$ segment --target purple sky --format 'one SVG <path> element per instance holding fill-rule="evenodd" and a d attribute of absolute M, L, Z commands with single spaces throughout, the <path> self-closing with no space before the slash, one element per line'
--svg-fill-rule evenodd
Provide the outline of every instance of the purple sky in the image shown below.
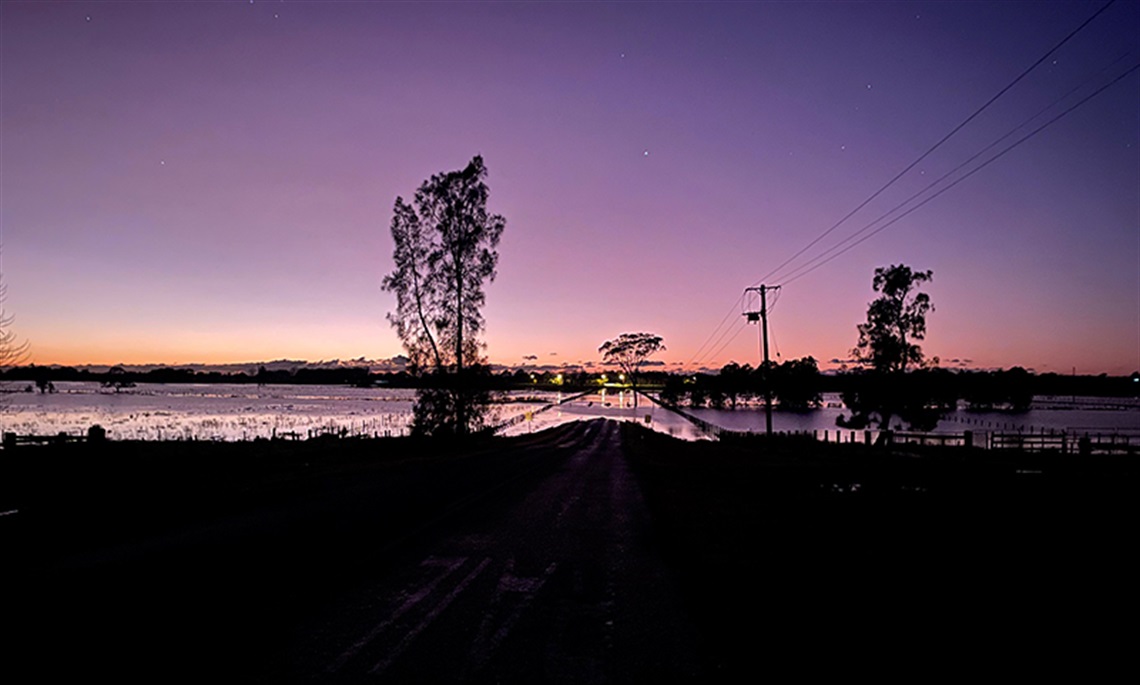
<path fill-rule="evenodd" d="M 787 3 L 302 3 L 258 2 L 2 2 L 0 212 L 9 310 L 36 363 L 173 363 L 396 356 L 402 349 L 384 318 L 395 302 L 378 284 L 392 268 L 389 224 L 395 196 L 409 197 L 431 173 L 457 169 L 481 153 L 490 169 L 490 209 L 507 217 L 497 280 L 487 288 L 488 356 L 498 363 L 592 361 L 601 342 L 627 330 L 664 335 L 669 364 L 757 363 L 757 329 L 741 323 L 740 294 L 866 199 L 1102 6 L 1103 2 Z M 1136 72 L 972 177 L 849 252 L 784 287 L 771 318 L 773 345 L 783 360 L 812 354 L 823 363 L 848 356 L 864 317 L 874 268 L 898 262 L 934 271 L 926 351 L 947 366 L 1025 366 L 1040 371 L 1126 374 L 1140 368 L 1140 72 Z M 1083 88 L 1033 123 L 1034 127 L 1140 61 L 1140 3 L 1121 0 L 937 151 L 792 266 L 862 227 L 1075 87 Z M 698 350 L 729 313 L 731 327 L 721 343 Z M 765 282 L 784 283 L 791 267 Z"/>

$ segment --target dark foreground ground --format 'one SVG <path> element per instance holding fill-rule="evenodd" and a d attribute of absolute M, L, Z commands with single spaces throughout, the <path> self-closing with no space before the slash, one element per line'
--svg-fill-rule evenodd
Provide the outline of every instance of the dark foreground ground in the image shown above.
<path fill-rule="evenodd" d="M 1018 677 L 1039 673 L 1096 678 L 1134 674 L 1137 597 L 1137 460 L 951 451 L 911 455 L 807 443 L 693 444 L 614 422 L 592 421 L 527 436 L 453 448 L 406 440 L 231 444 L 172 443 L 22 448 L 0 454 L 0 513 L 0 535 L 4 605 L 0 674 L 6 682 L 114 678 L 119 681 L 362 682 L 732 682 L 766 676 L 805 679 L 819 674 L 925 680 L 937 675 Z"/>

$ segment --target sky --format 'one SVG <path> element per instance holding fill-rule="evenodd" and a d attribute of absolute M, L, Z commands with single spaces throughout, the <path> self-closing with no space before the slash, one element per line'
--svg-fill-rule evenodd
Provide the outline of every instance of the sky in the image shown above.
<path fill-rule="evenodd" d="M 389 225 L 396 196 L 409 197 L 430 175 L 462 168 L 478 153 L 488 166 L 489 210 L 506 217 L 497 278 L 486 287 L 486 355 L 493 364 L 573 364 L 597 361 L 599 345 L 623 332 L 649 331 L 664 337 L 666 369 L 690 369 L 759 362 L 758 327 L 744 323 L 746 286 L 782 285 L 769 317 L 771 354 L 778 362 L 810 355 L 831 369 L 848 359 L 871 299 L 874 268 L 898 264 L 933 272 L 925 352 L 949 368 L 1025 367 L 1041 372 L 1128 374 L 1140 368 L 1140 70 L 1130 74 L 923 206 L 826 263 L 809 262 L 1016 128 L 956 178 L 1140 63 L 1140 3 L 1118 1 L 848 220 L 829 230 L 985 104 L 1105 4 L 1101 2 L 101 2 L 14 2 L 0 1 L 0 226 L 7 313 L 36 364 L 213 363 L 281 359 L 386 359 L 403 351 L 385 316 L 396 303 L 379 285 L 393 267 Z"/>

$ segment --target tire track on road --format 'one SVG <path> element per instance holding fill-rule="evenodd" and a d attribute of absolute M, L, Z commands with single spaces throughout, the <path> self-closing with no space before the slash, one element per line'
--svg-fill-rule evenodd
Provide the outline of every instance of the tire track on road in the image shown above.
<path fill-rule="evenodd" d="M 561 682 L 590 683 L 636 680 L 639 675 L 692 677 L 696 662 L 676 627 L 684 623 L 677 596 L 645 534 L 648 512 L 625 510 L 645 506 L 624 461 L 617 422 L 599 420 L 576 425 L 547 448 L 555 452 L 571 448 L 548 475 L 530 485 L 519 472 L 468 498 L 433 522 L 431 539 L 419 540 L 417 561 L 392 570 L 355 595 L 362 601 L 346 597 L 325 626 L 326 655 L 320 680 L 352 681 L 382 678 L 387 682 Z"/>

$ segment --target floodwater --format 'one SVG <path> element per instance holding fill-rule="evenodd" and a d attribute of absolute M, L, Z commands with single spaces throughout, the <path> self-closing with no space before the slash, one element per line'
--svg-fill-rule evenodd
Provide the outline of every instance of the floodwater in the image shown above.
<path fill-rule="evenodd" d="M 116 393 L 92 382 L 58 382 L 55 393 L 11 392 L 20 388 L 11 382 L 0 397 L 0 429 L 22 435 L 84 434 L 91 425 L 102 425 L 110 439 L 170 440 L 174 439 L 235 440 L 292 435 L 304 438 L 313 433 L 345 429 L 353 434 L 398 435 L 405 433 L 410 422 L 414 391 L 391 389 L 365 389 L 340 386 L 225 384 L 139 384 Z"/>
<path fill-rule="evenodd" d="M 979 434 L 998 432 L 1066 432 L 1072 434 L 1117 434 L 1140 435 L 1140 401 L 1134 398 L 1037 397 L 1029 411 L 1019 413 L 1001 412 L 973 412 L 962 407 L 942 418 L 933 433 L 959 433 L 969 430 Z M 773 430 L 777 432 L 818 431 L 828 430 L 835 434 L 838 416 L 851 417 L 851 412 L 844 407 L 838 394 L 824 393 L 824 406 L 816 410 L 802 413 L 773 411 Z M 762 405 L 754 404 L 737 410 L 689 409 L 689 413 L 714 425 L 731 430 L 761 432 L 765 431 L 765 413 Z"/>
<path fill-rule="evenodd" d="M 24 392 L 25 383 L 9 383 L 0 396 L 0 431 L 27 435 L 84 434 L 91 425 L 102 425 L 111 439 L 149 439 L 247 440 L 262 437 L 307 437 L 329 432 L 353 435 L 394 436 L 408 433 L 415 390 L 315 385 L 194 384 L 142 384 L 117 393 L 92 382 L 59 382 L 54 393 Z M 546 391 L 516 391 L 505 393 L 491 411 L 494 424 L 518 419 L 500 432 L 506 435 L 526 433 L 577 420 L 604 418 L 636 422 L 683 439 L 695 440 L 709 437 L 690 422 L 642 397 L 635 409 L 631 392 L 606 390 L 580 396 Z M 935 432 L 1057 431 L 1097 434 L 1140 434 L 1140 401 L 1087 398 L 1037 398 L 1031 411 L 1018 414 L 956 411 L 940 422 Z M 847 413 L 836 394 L 825 394 L 824 407 L 807 413 L 773 412 L 773 428 L 777 431 L 836 431 L 836 417 Z M 733 430 L 759 432 L 764 431 L 764 408 L 754 405 L 735 410 L 689 409 L 689 413 L 714 425 Z"/>
<path fill-rule="evenodd" d="M 599 418 L 638 422 L 650 428 L 682 439 L 693 440 L 710 439 L 708 435 L 685 418 L 654 403 L 643 395 L 638 398 L 638 406 L 634 407 L 633 393 L 628 391 L 615 391 L 604 390 L 577 397 L 570 395 L 558 398 L 559 403 L 543 411 L 532 413 L 529 419 L 507 429 L 502 434 L 509 435 L 535 431 L 572 421 Z"/>
<path fill-rule="evenodd" d="M 27 383 L 9 383 L 0 396 L 0 431 L 26 435 L 84 434 L 93 424 L 103 427 L 111 440 L 250 440 L 256 438 L 288 437 L 305 438 L 327 433 L 372 436 L 404 436 L 410 429 L 416 390 L 318 385 L 195 384 L 142 384 L 116 392 L 93 382 L 58 382 L 54 393 L 26 392 Z M 576 420 L 601 417 L 640 421 L 649 426 L 686 439 L 699 439 L 703 436 L 690 422 L 641 398 L 639 408 L 633 409 L 631 392 L 599 393 L 572 399 L 576 394 L 536 390 L 506 392 L 492 408 L 491 423 L 499 424 L 520 416 L 520 420 L 500 432 L 505 435 L 517 435 Z"/>

